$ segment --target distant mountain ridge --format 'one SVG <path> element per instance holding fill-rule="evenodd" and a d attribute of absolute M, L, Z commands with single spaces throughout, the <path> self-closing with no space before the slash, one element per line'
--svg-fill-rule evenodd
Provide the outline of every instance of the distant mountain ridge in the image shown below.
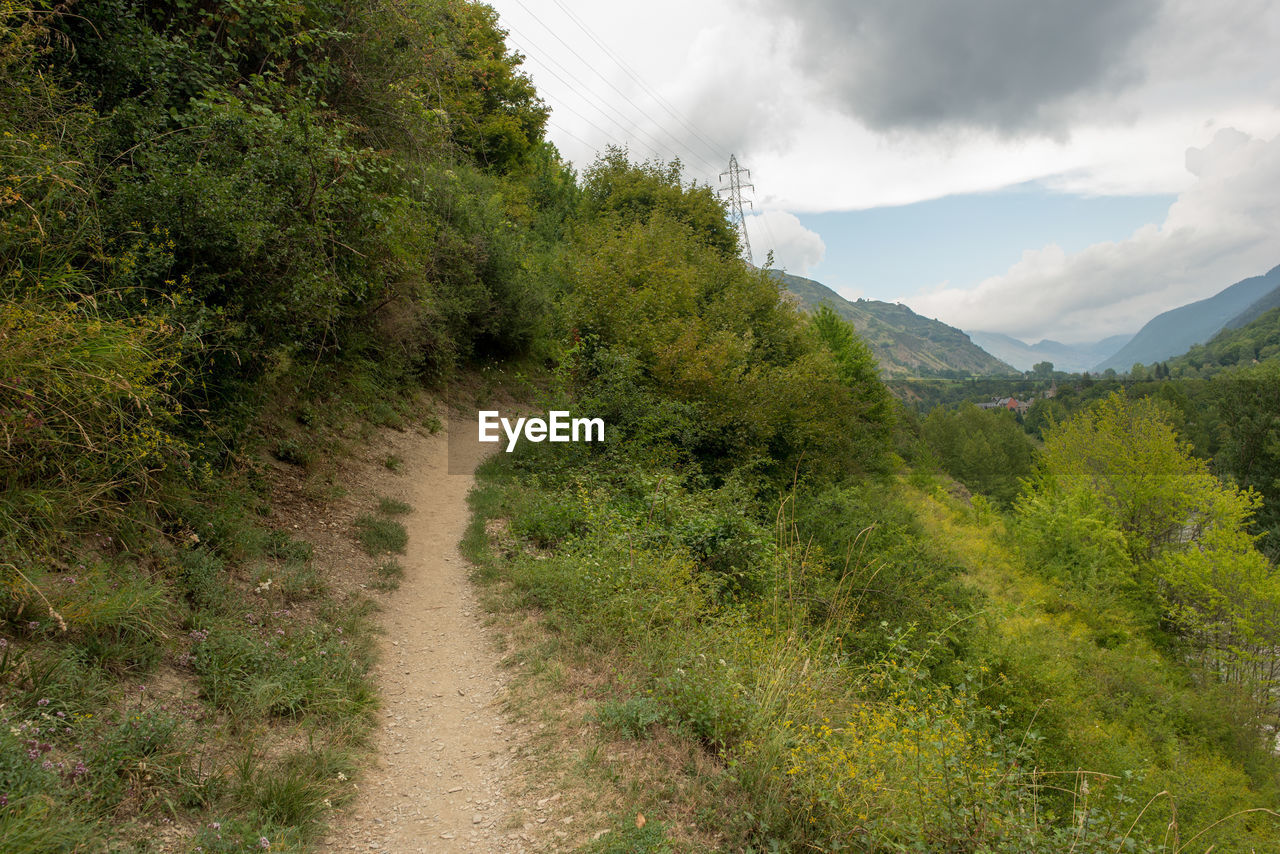
<path fill-rule="evenodd" d="M 1146 365 L 1186 353 L 1192 346 L 1207 342 L 1238 318 L 1244 318 L 1243 325 L 1265 312 L 1266 300 L 1279 298 L 1272 293 L 1280 286 L 1280 265 L 1263 275 L 1249 278 L 1236 283 L 1211 297 L 1164 312 L 1151 320 L 1120 351 L 1096 364 L 1094 371 L 1102 371 L 1110 368 L 1123 372 L 1138 363 Z M 1255 305 L 1263 305 L 1261 309 L 1254 312 Z"/>
<path fill-rule="evenodd" d="M 1223 330 L 1230 330 L 1239 329 L 1249 325 L 1265 314 L 1276 308 L 1280 308 L 1280 284 L 1275 289 L 1258 300 L 1247 309 L 1227 323 Z"/>
<path fill-rule="evenodd" d="M 1095 364 L 1117 352 L 1132 338 L 1131 334 L 1115 335 L 1097 342 L 1074 345 L 1069 345 L 1047 339 L 1034 344 L 1028 344 L 1018 339 L 1000 333 L 966 330 L 972 341 L 990 354 L 1022 371 L 1030 370 L 1035 364 L 1045 361 L 1053 363 L 1055 369 L 1068 372 L 1083 372 L 1091 370 Z"/>
<path fill-rule="evenodd" d="M 1188 368 L 1192 377 L 1203 371 L 1208 375 L 1237 366 L 1246 366 L 1254 363 L 1280 360 L 1280 304 L 1255 315 L 1244 325 L 1226 327 L 1205 344 L 1193 346 L 1187 353 L 1168 361 L 1168 366 L 1175 376 L 1181 376 Z M 1274 299 L 1269 302 L 1279 303 L 1280 299 Z"/>
<path fill-rule="evenodd" d="M 978 375 L 994 375 L 1016 373 L 1014 369 L 979 347 L 961 330 L 916 314 L 903 305 L 871 300 L 849 301 L 819 282 L 777 270 L 767 270 L 793 295 L 804 310 L 813 311 L 825 303 L 851 324 L 874 352 L 884 376 L 920 376 L 956 372 Z"/>

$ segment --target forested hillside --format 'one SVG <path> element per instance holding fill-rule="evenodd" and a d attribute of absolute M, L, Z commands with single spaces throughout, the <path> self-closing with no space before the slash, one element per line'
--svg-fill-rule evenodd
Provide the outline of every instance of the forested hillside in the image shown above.
<path fill-rule="evenodd" d="M 1266 299 L 1280 284 L 1280 266 L 1265 274 L 1240 281 L 1209 298 L 1166 311 L 1151 320 L 1121 349 L 1096 365 L 1094 371 L 1104 371 L 1109 368 L 1119 371 L 1128 370 L 1132 364 L 1148 364 L 1177 356 L 1191 347 L 1207 341 L 1238 317 L 1248 316 L 1253 306 Z"/>
<path fill-rule="evenodd" d="M 370 675 L 375 604 L 354 584 L 331 588 L 313 569 L 309 543 L 270 523 L 275 467 L 291 467 L 320 502 L 342 491 L 325 467 L 374 425 L 429 420 L 417 397 L 472 369 L 532 377 L 540 402 L 605 419 L 605 443 L 524 445 L 489 462 L 466 546 L 495 608 L 537 632 L 507 654 L 543 684 L 548 705 L 587 704 L 574 740 L 543 748 L 582 756 L 572 770 L 538 785 L 571 789 L 573 774 L 609 813 L 584 851 L 1247 852 L 1275 846 L 1280 769 L 1274 754 L 1280 595 L 1273 564 L 1255 547 L 1256 494 L 1218 476 L 1184 444 L 1174 405 L 1109 395 L 1045 421 L 1040 447 L 1003 412 L 938 413 L 921 422 L 895 402 L 879 378 L 874 345 L 829 307 L 799 313 L 771 275 L 741 261 L 736 234 L 712 188 L 687 182 L 678 163 L 640 162 L 612 148 L 577 175 L 542 136 L 548 115 L 488 6 L 456 0 L 203 4 L 85 0 L 54 9 L 7 2 L 0 33 L 0 702 L 0 849 L 6 852 L 309 851 L 366 766 L 378 693 Z M 396 502 L 382 502 L 353 526 L 372 556 L 404 547 Z M 655 785 L 609 771 L 602 744 L 622 740 L 647 763 Z M 970 465 L 975 457 L 1004 461 L 999 473 Z M 1220 452 L 1244 454 L 1244 439 L 1227 437 Z"/>
<path fill-rule="evenodd" d="M 897 377 L 991 375 L 1014 373 L 1011 367 L 975 345 L 965 333 L 938 321 L 919 316 L 903 305 L 874 300 L 848 301 L 817 281 L 775 270 L 771 272 L 806 311 L 815 311 L 819 306 L 826 305 L 854 326 L 859 336 L 871 346 L 884 376 Z"/>

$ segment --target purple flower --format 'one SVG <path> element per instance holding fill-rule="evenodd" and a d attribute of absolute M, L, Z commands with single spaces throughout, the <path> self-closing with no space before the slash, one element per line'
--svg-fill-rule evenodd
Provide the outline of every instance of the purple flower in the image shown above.
<path fill-rule="evenodd" d="M 43 707 L 49 705 L 50 700 L 46 698 L 43 698 L 37 701 L 37 706 Z"/>

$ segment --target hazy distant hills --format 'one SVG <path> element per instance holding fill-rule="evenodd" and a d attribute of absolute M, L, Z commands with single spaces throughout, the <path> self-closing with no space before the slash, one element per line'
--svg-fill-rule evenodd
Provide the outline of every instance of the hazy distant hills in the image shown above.
<path fill-rule="evenodd" d="M 1147 365 L 1186 353 L 1194 345 L 1207 342 L 1222 329 L 1245 325 L 1272 307 L 1280 305 L 1280 265 L 1263 276 L 1253 277 L 1234 284 L 1212 297 L 1162 313 L 1151 320 L 1123 347 L 1113 355 L 1098 362 L 1093 370 L 1098 371 L 1112 368 L 1120 372 L 1127 371 L 1136 363 Z"/>
<path fill-rule="evenodd" d="M 979 347 L 961 330 L 916 314 L 903 305 L 871 300 L 849 301 L 819 282 L 776 270 L 769 270 L 798 301 L 803 310 L 812 311 L 825 303 L 852 324 L 873 351 L 885 376 L 917 376 L 956 372 L 979 375 L 1014 374 L 1013 368 Z"/>
<path fill-rule="evenodd" d="M 1094 365 L 1116 353 L 1133 337 L 1129 334 L 1112 336 L 1097 342 L 1074 345 L 1069 345 L 1047 339 L 1034 344 L 1027 344 L 1020 340 L 1000 333 L 977 331 L 968 331 L 971 340 L 990 354 L 1020 370 L 1030 370 L 1035 364 L 1046 361 L 1053 363 L 1056 370 L 1071 372 L 1082 372 L 1092 370 Z"/>

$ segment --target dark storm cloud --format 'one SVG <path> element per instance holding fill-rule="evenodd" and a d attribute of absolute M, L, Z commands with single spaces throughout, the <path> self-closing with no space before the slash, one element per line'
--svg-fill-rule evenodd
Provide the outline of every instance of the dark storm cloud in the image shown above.
<path fill-rule="evenodd" d="M 824 87 L 842 109 L 876 130 L 928 130 L 945 127 L 982 127 L 1005 132 L 1059 132 L 1070 117 L 1068 107 L 1079 98 L 1118 92 L 1140 80 L 1141 72 L 1131 58 L 1135 39 L 1155 21 L 1159 0 L 756 0 L 774 15 L 797 22 L 801 39 L 795 62 L 808 76 Z"/>

